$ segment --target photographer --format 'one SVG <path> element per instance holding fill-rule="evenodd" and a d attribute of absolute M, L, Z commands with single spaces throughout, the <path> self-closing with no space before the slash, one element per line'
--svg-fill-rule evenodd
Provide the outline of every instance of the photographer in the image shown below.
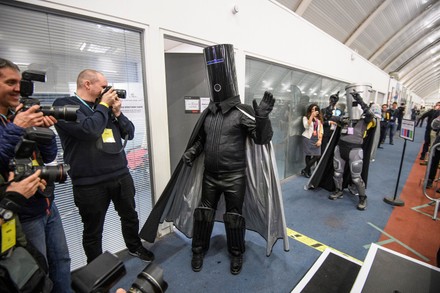
<path fill-rule="evenodd" d="M 47 273 L 47 265 L 44 256 L 35 249 L 31 244 L 26 241 L 26 238 L 22 231 L 18 217 L 16 215 L 29 198 L 33 196 L 38 189 L 44 190 L 46 185 L 45 181 L 39 178 L 41 171 L 37 170 L 35 173 L 19 182 L 13 182 L 14 175 L 11 171 L 8 183 L 4 183 L 3 176 L 0 175 L 0 226 L 4 225 L 8 225 L 8 231 L 15 231 L 15 237 L 11 244 L 11 239 L 2 239 L 1 247 L 6 249 L 1 251 L 0 262 L 0 286 L 3 292 L 17 292 L 18 289 L 21 292 L 51 292 L 52 284 Z M 33 277 L 29 278 L 30 274 Z"/>
<path fill-rule="evenodd" d="M 104 75 L 96 70 L 86 69 L 79 73 L 77 80 L 77 90 L 74 96 L 55 100 L 53 106 L 79 105 L 81 109 L 77 111 L 77 123 L 58 122 L 55 126 L 60 137 L 64 152 L 64 161 L 71 166 L 69 174 L 72 180 L 74 200 L 81 216 L 84 227 L 83 236 L 83 246 L 88 264 L 102 253 L 102 235 L 105 218 L 111 200 L 121 220 L 123 238 L 130 254 L 148 262 L 154 260 L 154 255 L 144 247 L 138 235 L 139 229 L 138 215 L 135 209 L 135 189 L 133 180 L 127 166 L 127 161 L 122 139 L 131 140 L 134 136 L 134 125 L 121 111 L 121 99 L 126 96 L 119 96 L 118 91 L 110 88 Z"/>
<path fill-rule="evenodd" d="M 46 187 L 44 191 L 38 190 L 22 206 L 18 214 L 26 239 L 46 258 L 49 268 L 49 275 L 54 285 L 53 292 L 71 292 L 70 259 L 64 231 L 59 213 L 54 201 L 54 187 L 53 183 Z M 8 60 L 0 58 L 0 147 L 0 174 L 7 178 L 9 162 L 15 155 L 15 149 L 25 132 L 26 128 L 37 126 L 50 127 L 57 122 L 53 116 L 45 116 L 40 110 L 40 106 L 36 105 L 31 107 L 25 111 L 21 111 L 20 98 L 20 85 L 21 77 L 19 68 L 15 64 Z M 57 150 L 55 136 L 47 143 L 39 143 L 33 155 L 33 163 L 40 165 L 51 162 L 56 158 Z"/>

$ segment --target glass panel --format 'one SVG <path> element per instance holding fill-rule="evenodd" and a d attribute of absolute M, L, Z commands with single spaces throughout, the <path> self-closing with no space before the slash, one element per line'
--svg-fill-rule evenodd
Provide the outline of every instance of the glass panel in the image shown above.
<path fill-rule="evenodd" d="M 304 156 L 302 148 L 302 133 L 304 130 L 302 123 L 302 118 L 305 114 L 307 106 L 312 103 L 317 103 L 320 108 L 327 107 L 329 96 L 340 91 L 340 99 L 337 106 L 345 110 L 345 86 L 348 84 L 314 74 L 251 58 L 247 58 L 246 63 L 246 78 L 245 103 L 251 104 L 253 99 L 260 100 L 265 90 L 271 91 L 276 99 L 276 103 L 270 117 L 274 131 L 273 141 L 280 180 L 296 174 L 304 167 Z"/>
<path fill-rule="evenodd" d="M 22 71 L 31 69 L 45 71 L 48 80 L 44 83 L 35 82 L 34 97 L 40 99 L 42 105 L 51 105 L 55 98 L 72 95 L 76 88 L 76 79 L 79 72 L 84 69 L 89 68 L 101 71 L 115 88 L 127 90 L 127 97 L 123 102 L 123 112 L 132 120 L 136 127 L 135 138 L 127 143 L 126 150 L 130 170 L 133 176 L 136 188 L 136 204 L 141 226 L 145 221 L 152 207 L 148 146 L 148 135 L 146 127 L 142 65 L 141 33 L 123 28 L 86 21 L 4 5 L 0 5 L 0 50 L 2 57 L 10 60 L 19 65 Z M 69 179 L 65 184 L 59 184 L 56 188 L 56 202 L 62 217 L 72 261 L 72 270 L 86 263 L 82 247 L 82 222 L 73 201 L 72 187 Z M 122 238 L 119 217 L 111 205 L 106 219 L 103 238 L 103 249 L 115 252 L 125 249 L 125 244 Z M 62 149 L 59 143 L 58 163 L 62 163 Z"/>

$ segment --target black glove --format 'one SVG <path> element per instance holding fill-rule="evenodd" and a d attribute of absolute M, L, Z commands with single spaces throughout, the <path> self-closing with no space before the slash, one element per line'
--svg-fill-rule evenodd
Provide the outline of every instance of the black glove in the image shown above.
<path fill-rule="evenodd" d="M 354 91 L 351 93 L 350 93 L 355 101 L 359 104 L 364 111 L 364 112 L 369 108 L 367 104 L 363 101 L 362 97 L 360 96 L 358 92 Z"/>
<path fill-rule="evenodd" d="M 329 97 L 330 103 L 330 105 L 335 106 L 336 104 L 339 100 L 339 90 L 337 93 L 332 95 Z"/>
<path fill-rule="evenodd" d="M 271 92 L 266 91 L 259 105 L 257 105 L 257 103 L 255 99 L 253 101 L 253 107 L 257 118 L 268 118 L 269 115 L 273 108 L 275 101 Z"/>
<path fill-rule="evenodd" d="M 190 148 L 183 154 L 182 158 L 184 162 L 187 166 L 192 167 L 192 164 L 193 162 L 196 157 L 196 152 L 195 148 Z"/>
<path fill-rule="evenodd" d="M 200 154 L 203 150 L 203 146 L 201 142 L 200 141 L 196 141 L 193 145 L 193 146 L 186 150 L 182 157 L 182 158 L 184 162 L 187 166 L 191 167 L 193 162 Z"/>
<path fill-rule="evenodd" d="M 361 96 L 360 96 L 358 92 L 354 91 L 350 93 L 355 101 L 359 103 L 362 102 L 363 102 L 363 100 Z"/>

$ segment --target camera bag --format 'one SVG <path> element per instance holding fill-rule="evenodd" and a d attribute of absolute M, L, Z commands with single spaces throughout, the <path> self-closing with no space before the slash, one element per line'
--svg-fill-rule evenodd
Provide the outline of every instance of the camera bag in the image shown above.
<path fill-rule="evenodd" d="M 72 286 L 76 293 L 99 293 L 108 292 L 113 285 L 123 276 L 125 275 L 126 271 L 125 267 L 122 261 L 118 259 L 115 255 L 107 251 L 106 251 L 91 262 L 85 266 L 77 270 L 72 273 Z"/>
<path fill-rule="evenodd" d="M 45 271 L 40 265 L 38 261 L 32 256 L 32 250 L 30 251 L 22 247 L 15 247 L 10 256 L 0 260 L 0 276 L 1 292 L 20 292 L 24 293 L 29 292 L 29 293 L 38 292 L 51 292 L 52 284 Z"/>

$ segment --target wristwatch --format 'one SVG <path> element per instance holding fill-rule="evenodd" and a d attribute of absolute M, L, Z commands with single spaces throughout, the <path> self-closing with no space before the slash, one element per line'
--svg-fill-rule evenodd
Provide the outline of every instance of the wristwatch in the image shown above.
<path fill-rule="evenodd" d="M 5 209 L 0 207 L 0 218 L 1 218 L 5 221 L 9 221 L 14 215 L 14 214 L 11 210 Z"/>

